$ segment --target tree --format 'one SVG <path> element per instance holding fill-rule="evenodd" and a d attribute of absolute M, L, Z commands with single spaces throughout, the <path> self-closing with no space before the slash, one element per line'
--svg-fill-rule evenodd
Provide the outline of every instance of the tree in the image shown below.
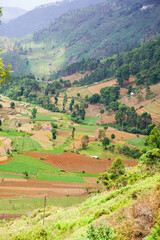
<path fill-rule="evenodd" d="M 74 98 L 72 98 L 72 99 L 69 106 L 69 110 L 72 111 L 73 109 L 74 102 Z"/>
<path fill-rule="evenodd" d="M 81 140 L 82 148 L 85 149 L 87 148 L 89 142 L 89 138 L 88 135 L 84 135 Z"/>
<path fill-rule="evenodd" d="M 15 104 L 16 103 L 12 102 L 11 101 L 10 106 L 13 110 L 15 108 Z"/>
<path fill-rule="evenodd" d="M 51 123 L 52 128 L 58 128 L 57 124 L 56 124 L 52 122 Z"/>
<path fill-rule="evenodd" d="M 10 71 L 11 65 L 10 64 L 6 67 L 4 69 L 4 65 L 2 60 L 0 57 L 0 85 L 4 85 L 6 81 L 10 79 L 10 73 L 12 73 L 11 69 Z M 2 14 L 2 10 L 0 7 L 0 17 Z M 1 49 L 0 51 L 1 53 Z"/>
<path fill-rule="evenodd" d="M 21 127 L 21 122 L 19 122 L 18 125 L 18 127 Z"/>
<path fill-rule="evenodd" d="M 156 125 L 152 130 L 150 134 L 150 135 L 145 138 L 145 144 L 148 145 L 149 145 L 155 148 L 160 148 L 160 132 L 157 127 Z"/>
<path fill-rule="evenodd" d="M 125 173 L 125 167 L 120 157 L 117 157 L 113 162 L 111 167 L 108 171 L 111 175 L 111 179 L 115 179 L 119 177 L 120 175 L 124 175 Z"/>
<path fill-rule="evenodd" d="M 115 134 L 111 134 L 111 139 L 114 139 L 115 138 Z"/>
<path fill-rule="evenodd" d="M 79 114 L 82 120 L 85 120 L 85 115 L 86 113 L 84 108 L 83 107 L 79 110 Z"/>
<path fill-rule="evenodd" d="M 98 138 L 101 140 L 105 138 L 106 136 L 105 130 L 100 129 L 99 132 Z"/>
<path fill-rule="evenodd" d="M 37 113 L 37 109 L 34 107 L 32 110 L 32 117 L 33 119 L 36 118 Z"/>
<path fill-rule="evenodd" d="M 51 131 L 52 131 L 52 138 L 55 140 L 57 137 L 57 131 L 54 127 Z"/>
<path fill-rule="evenodd" d="M 101 109 L 100 112 L 102 115 L 104 113 L 104 109 Z"/>
<path fill-rule="evenodd" d="M 55 99 L 55 103 L 56 105 L 58 103 L 58 99 L 56 95 L 54 99 Z"/>
<path fill-rule="evenodd" d="M 74 139 L 75 130 L 76 130 L 74 126 L 72 129 L 72 139 Z"/>
<path fill-rule="evenodd" d="M 100 99 L 100 95 L 97 93 L 93 94 L 89 99 L 89 102 L 92 104 L 99 103 Z"/>
<path fill-rule="evenodd" d="M 106 137 L 102 140 L 102 144 L 104 147 L 104 149 L 107 149 L 107 147 L 110 143 L 110 141 L 108 137 Z"/>
<path fill-rule="evenodd" d="M 141 156 L 140 158 L 140 162 L 147 167 L 148 171 L 149 170 L 157 171 L 157 168 L 159 171 L 160 167 L 160 150 L 159 148 L 155 148 L 151 150 L 150 150 L 146 153 Z"/>

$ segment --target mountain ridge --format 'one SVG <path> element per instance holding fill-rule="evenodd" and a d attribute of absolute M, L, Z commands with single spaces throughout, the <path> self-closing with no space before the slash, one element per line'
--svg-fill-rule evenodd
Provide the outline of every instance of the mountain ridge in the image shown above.
<path fill-rule="evenodd" d="M 46 5 L 42 5 L 33 9 L 22 16 L 14 20 L 9 22 L 8 24 L 4 24 L 0 27 L 0 31 L 2 35 L 9 37 L 16 37 L 18 38 L 23 37 L 29 34 L 39 31 L 39 30 L 48 26 L 58 18 L 62 15 L 70 11 L 73 11 L 77 9 L 82 9 L 92 5 L 94 5 L 106 1 L 104 0 L 81 0 L 81 3 L 77 0 L 69 1 L 65 0 L 65 1 L 54 3 L 48 6 Z"/>

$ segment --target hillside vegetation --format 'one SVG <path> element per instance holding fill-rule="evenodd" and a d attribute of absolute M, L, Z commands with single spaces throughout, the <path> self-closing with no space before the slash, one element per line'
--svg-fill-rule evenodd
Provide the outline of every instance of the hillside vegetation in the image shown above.
<path fill-rule="evenodd" d="M 47 4 L 42 5 L 33 9 L 25 14 L 24 15 L 24 11 L 22 16 L 15 19 L 6 24 L 2 24 L 2 26 L 0 26 L 0 32 L 5 36 L 13 38 L 15 37 L 18 38 L 23 37 L 29 34 L 31 34 L 40 30 L 47 27 L 63 14 L 68 13 L 72 11 L 74 12 L 78 10 L 76 9 L 81 9 L 104 2 L 106 0 L 80 0 L 82 1 L 74 0 L 72 1 L 66 0 L 65 1 Z M 4 14 L 7 9 L 5 7 L 4 9 Z M 13 11 L 16 12 L 16 9 Z M 3 17 L 2 20 L 3 22 Z"/>
<path fill-rule="evenodd" d="M 159 35 L 159 12 L 160 6 L 159 1 L 153 0 L 142 0 L 137 3 L 130 0 L 121 1 L 117 0 L 109 1 L 87 8 L 81 10 L 77 12 L 63 15 L 47 28 L 33 34 L 33 36 L 27 37 L 21 40 L 16 40 L 15 44 L 12 48 L 10 44 L 6 47 L 6 41 L 2 39 L 1 46 L 5 45 L 5 52 L 17 54 L 25 60 L 30 68 L 30 72 L 38 75 L 43 74 L 43 76 L 49 75 L 54 70 L 58 69 L 66 64 L 81 60 L 83 58 L 94 57 L 102 59 L 113 54 L 128 50 Z"/>
<path fill-rule="evenodd" d="M 81 204 L 65 209 L 57 207 L 47 207 L 45 215 L 45 226 L 42 225 L 43 213 L 43 209 L 36 210 L 28 217 L 25 216 L 21 219 L 4 224 L 0 228 L 1 239 L 15 240 L 18 239 L 28 240 L 43 239 L 75 239 L 98 239 L 98 236 L 102 237 L 99 239 L 111 239 L 109 240 L 118 239 L 116 240 L 124 239 L 128 240 L 153 239 L 157 239 L 159 228 L 156 222 L 158 223 L 159 209 L 159 194 L 160 196 L 159 186 L 160 176 L 158 174 L 153 177 L 143 180 L 138 183 L 109 192 L 104 192 L 100 194 L 94 194 Z M 102 227 L 98 235 L 98 226 Z M 150 231 L 154 225 L 153 231 Z M 93 225 L 97 230 L 95 231 Z M 108 225 L 108 231 L 106 228 Z M 149 235 L 150 233 L 150 237 L 146 237 Z"/>

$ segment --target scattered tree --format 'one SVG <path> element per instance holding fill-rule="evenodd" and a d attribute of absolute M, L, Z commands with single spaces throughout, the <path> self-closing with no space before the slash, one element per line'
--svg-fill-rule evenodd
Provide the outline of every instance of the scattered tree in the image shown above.
<path fill-rule="evenodd" d="M 86 136 L 83 136 L 81 140 L 82 148 L 85 149 L 87 148 L 89 142 L 89 138 L 88 135 L 84 135 Z"/>
<path fill-rule="evenodd" d="M 152 147 L 156 148 L 160 148 L 160 132 L 157 127 L 156 125 L 152 130 L 150 134 L 150 135 L 145 138 L 145 145 L 150 145 Z"/>
<path fill-rule="evenodd" d="M 34 107 L 32 110 L 32 119 L 36 118 L 37 113 L 37 109 Z"/>
<path fill-rule="evenodd" d="M 101 140 L 105 138 L 106 136 L 105 130 L 100 129 L 99 132 L 98 138 Z"/>
<path fill-rule="evenodd" d="M 74 126 L 72 129 L 72 139 L 74 139 L 75 130 L 76 130 Z"/>
<path fill-rule="evenodd" d="M 160 170 L 160 150 L 159 148 L 155 148 L 151 150 L 150 150 L 146 153 L 141 156 L 140 161 L 142 164 L 146 166 L 149 171 L 153 170 L 155 172 L 158 170 Z"/>
<path fill-rule="evenodd" d="M 110 143 L 110 141 L 108 137 L 106 137 L 102 140 L 102 144 L 105 150 L 106 148 L 107 150 L 107 147 Z"/>
<path fill-rule="evenodd" d="M 15 108 L 15 104 L 16 103 L 12 102 L 11 101 L 10 106 L 13 110 Z"/>
<path fill-rule="evenodd" d="M 52 130 L 52 138 L 55 140 L 57 137 L 57 131 L 54 127 Z"/>
<path fill-rule="evenodd" d="M 115 138 L 115 134 L 111 134 L 111 139 L 114 139 Z"/>

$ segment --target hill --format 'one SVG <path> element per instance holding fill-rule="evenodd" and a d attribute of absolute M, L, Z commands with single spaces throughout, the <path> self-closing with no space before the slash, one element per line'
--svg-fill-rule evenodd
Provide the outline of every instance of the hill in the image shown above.
<path fill-rule="evenodd" d="M 85 8 L 89 6 L 98 4 L 105 1 L 106 0 L 74 0 L 72 1 L 66 0 L 64 1 L 42 5 L 28 12 L 22 16 L 17 18 L 18 19 L 13 20 L 6 24 L 2 24 L 2 26 L 0 26 L 0 31 L 2 35 L 9 37 L 14 37 L 19 38 L 38 31 L 43 28 L 47 27 L 63 14 L 79 9 Z M 5 8 L 4 10 L 4 16 L 5 14 Z"/>
<path fill-rule="evenodd" d="M 3 225 L 0 227 L 1 239 L 22 239 L 26 240 L 29 239 L 33 240 L 38 239 L 70 239 L 68 240 L 77 239 L 98 239 L 98 235 L 102 237 L 100 239 L 118 240 L 123 239 L 129 240 L 152 239 L 159 239 L 159 195 L 160 197 L 159 184 L 160 176 L 158 174 L 153 177 L 148 178 L 139 182 L 110 192 L 106 192 L 99 194 L 95 193 L 82 203 L 69 208 L 51 207 L 48 206 L 44 215 L 43 214 L 43 209 L 37 209 L 27 217 L 23 216 L 22 218 Z M 43 215 L 45 218 L 45 224 L 43 227 Z"/>
<path fill-rule="evenodd" d="M 67 13 L 59 18 L 48 28 L 34 34 L 34 36 L 27 37 L 21 40 L 7 41 L 1 37 L 1 46 L 3 47 L 4 51 L 10 54 L 18 54 L 23 59 L 29 61 L 30 72 L 34 73 L 36 75 L 48 76 L 49 74 L 65 65 L 82 59 L 83 58 L 94 57 L 102 59 L 117 53 L 128 50 L 136 46 L 157 36 L 160 30 L 159 24 L 160 18 L 159 19 L 160 5 L 159 1 L 151 0 L 140 0 L 138 4 L 130 0 L 121 1 L 117 0 L 111 1 L 109 1 L 84 9 L 71 13 Z M 23 20 L 22 28 L 18 27 L 15 29 L 20 29 L 22 33 L 26 28 Z M 42 22 L 39 20 L 39 24 L 44 27 L 42 17 Z M 45 17 L 49 14 L 40 14 Z M 46 10 L 43 7 L 41 11 Z M 39 9 L 35 9 L 34 11 L 39 11 Z"/>
<path fill-rule="evenodd" d="M 23 9 L 15 7 L 4 7 L 3 10 L 3 15 L 1 19 L 3 23 L 7 23 L 11 20 L 15 19 L 26 13 L 27 11 Z"/>

